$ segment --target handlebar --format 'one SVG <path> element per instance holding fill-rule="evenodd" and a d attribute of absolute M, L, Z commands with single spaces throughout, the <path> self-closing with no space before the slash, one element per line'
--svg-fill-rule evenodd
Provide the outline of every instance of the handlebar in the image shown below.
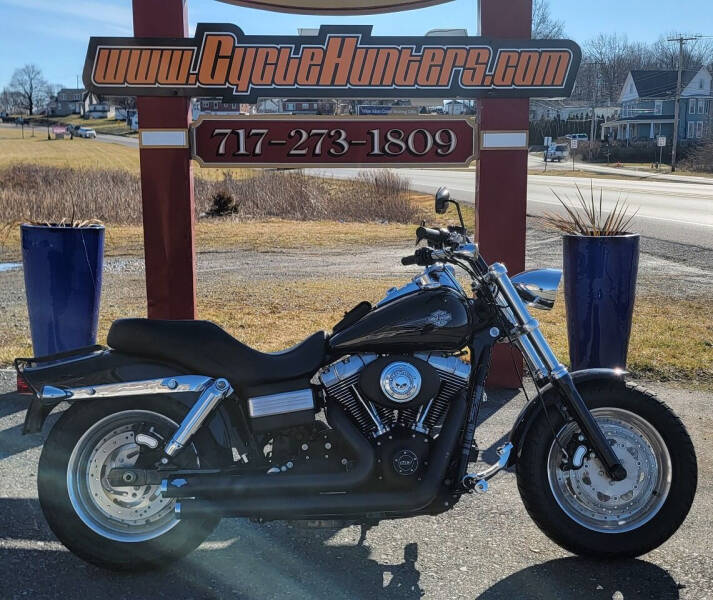
<path fill-rule="evenodd" d="M 435 251 L 430 248 L 425 247 L 423 248 L 419 248 L 413 255 L 404 257 L 401 260 L 402 265 L 410 265 L 429 266 L 438 261 L 433 255 Z"/>
<path fill-rule="evenodd" d="M 425 239 L 431 242 L 438 244 L 442 243 L 447 237 L 448 233 L 441 230 L 434 229 L 428 228 L 424 226 L 419 226 L 416 231 L 417 241 Z"/>

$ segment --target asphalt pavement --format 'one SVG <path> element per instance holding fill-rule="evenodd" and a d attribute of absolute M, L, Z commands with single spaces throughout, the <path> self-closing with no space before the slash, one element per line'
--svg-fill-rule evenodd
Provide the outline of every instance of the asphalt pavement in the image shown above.
<path fill-rule="evenodd" d="M 58 417 L 52 414 L 43 434 L 20 435 L 27 399 L 6 393 L 14 382 L 6 370 L 0 379 L 0 597 L 4 599 L 105 598 L 134 600 L 226 598 L 237 599 L 309 598 L 326 599 L 421 598 L 499 600 L 667 600 L 672 599 L 701 600 L 713 598 L 713 496 L 712 394 L 686 391 L 657 385 L 649 386 L 667 400 L 682 417 L 693 438 L 699 457 L 699 490 L 691 513 L 679 532 L 662 547 L 636 560 L 601 562 L 574 557 L 550 542 L 528 518 L 517 493 L 514 474 L 502 473 L 493 480 L 488 494 L 465 497 L 452 511 L 439 516 L 385 522 L 368 530 L 360 541 L 361 528 L 304 530 L 281 521 L 262 525 L 245 520 L 224 520 L 209 539 L 187 558 L 159 573 L 115 574 L 88 565 L 67 551 L 54 537 L 46 525 L 37 501 L 35 481 L 39 454 L 46 432 Z M 524 402 L 522 394 L 491 390 L 478 436 L 484 462 L 490 462 Z"/>
<path fill-rule="evenodd" d="M 592 185 L 597 200 L 602 189 L 604 211 L 610 210 L 620 198 L 629 203 L 632 209 L 638 211 L 632 228 L 644 236 L 666 241 L 699 246 L 703 248 L 713 248 L 713 186 L 706 183 L 628 179 L 595 179 L 582 177 L 531 175 L 528 179 L 527 214 L 538 217 L 549 212 L 561 212 L 561 206 L 555 194 L 565 199 L 575 200 L 578 185 L 587 198 Z M 434 193 L 442 185 L 447 186 L 454 199 L 473 204 L 475 199 L 475 169 L 400 169 L 398 174 L 409 180 L 411 189 L 426 193 Z M 354 169 L 311 169 L 310 173 L 333 178 L 354 178 L 360 170 Z"/>

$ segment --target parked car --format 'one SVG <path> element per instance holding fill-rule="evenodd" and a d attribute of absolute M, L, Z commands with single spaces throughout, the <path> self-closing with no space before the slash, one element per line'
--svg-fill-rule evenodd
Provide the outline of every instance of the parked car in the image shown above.
<path fill-rule="evenodd" d="M 575 139 L 579 141 L 588 141 L 588 134 L 584 133 L 575 133 L 573 134 L 567 134 L 565 137 L 570 140 Z"/>
<path fill-rule="evenodd" d="M 84 138 L 92 139 L 96 138 L 96 132 L 94 129 L 86 127 L 80 127 L 74 132 L 76 136 Z"/>
<path fill-rule="evenodd" d="M 545 150 L 545 154 L 544 158 L 545 162 L 550 161 L 552 162 L 556 161 L 560 162 L 567 159 L 569 155 L 569 147 L 565 144 L 552 144 Z"/>

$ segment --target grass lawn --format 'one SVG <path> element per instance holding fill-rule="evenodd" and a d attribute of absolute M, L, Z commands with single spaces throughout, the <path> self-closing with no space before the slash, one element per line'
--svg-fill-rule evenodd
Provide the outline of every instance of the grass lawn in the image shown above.
<path fill-rule="evenodd" d="M 31 128 L 26 127 L 22 138 L 21 127 L 0 127 L 0 168 L 18 163 L 31 163 L 57 167 L 91 168 L 107 168 L 122 169 L 137 173 L 139 172 L 139 157 L 138 148 L 100 142 L 95 140 L 78 138 L 58 140 L 48 140 L 46 127 L 36 127 L 33 138 Z"/>
<path fill-rule="evenodd" d="M 282 279 L 274 281 L 259 281 L 233 280 L 228 276 L 198 282 L 198 318 L 215 321 L 237 338 L 263 351 L 276 351 L 290 346 L 316 330 L 329 329 L 342 317 L 345 311 L 365 299 L 374 302 L 381 298 L 388 287 L 403 284 L 403 278 L 368 278 L 340 277 L 312 279 Z M 667 302 L 655 297 L 637 299 L 627 367 L 635 378 L 674 381 L 709 389 L 713 388 L 713 348 L 704 342 L 713 338 L 713 308 L 707 300 Z M 120 292 L 107 295 L 101 308 L 98 340 L 103 344 L 111 322 L 117 318 L 130 316 L 145 317 L 145 293 L 142 275 L 137 275 L 128 281 L 122 277 Z M 4 316 L 7 320 L 0 328 L 0 364 L 9 365 L 14 357 L 31 355 L 31 347 L 26 325 L 18 326 L 19 322 L 27 322 L 24 305 L 17 304 Z M 547 339 L 560 359 L 567 365 L 568 357 L 564 302 L 561 294 L 552 312 L 535 311 Z M 111 278 L 106 278 L 105 289 L 112 285 Z M 692 321 L 690 314 L 695 314 L 699 317 Z"/>
<path fill-rule="evenodd" d="M 77 169 L 121 169 L 139 174 L 139 147 L 135 147 L 80 138 L 57 140 L 47 140 L 47 127 L 35 127 L 33 138 L 31 128 L 25 127 L 23 140 L 21 127 L 0 127 L 0 168 L 19 163 L 30 163 L 58 167 L 71 167 Z M 224 171 L 229 171 L 237 178 L 250 174 L 251 169 L 226 169 L 202 168 L 194 161 L 194 175 L 206 179 L 221 179 Z"/>
<path fill-rule="evenodd" d="M 131 130 L 125 121 L 107 118 L 97 119 L 85 119 L 77 114 L 59 117 L 44 117 L 42 118 L 55 123 L 66 125 L 78 125 L 94 129 L 98 133 L 117 135 L 135 135 L 138 133 Z"/>

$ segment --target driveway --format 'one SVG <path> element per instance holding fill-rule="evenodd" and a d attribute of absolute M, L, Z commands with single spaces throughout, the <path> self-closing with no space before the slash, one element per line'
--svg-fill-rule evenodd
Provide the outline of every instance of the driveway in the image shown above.
<path fill-rule="evenodd" d="M 281 521 L 261 525 L 245 520 L 224 520 L 209 539 L 186 559 L 159 573 L 113 574 L 86 564 L 65 549 L 47 528 L 37 500 L 35 480 L 38 458 L 45 434 L 19 435 L 27 399 L 6 393 L 14 383 L 7 370 L 0 378 L 0 557 L 0 596 L 3 600 L 72 598 L 155 599 L 251 598 L 340 599 L 406 598 L 506 600 L 612 600 L 668 599 L 701 600 L 713 598 L 713 547 L 710 536 L 713 526 L 713 492 L 712 395 L 654 385 L 650 386 L 681 415 L 694 440 L 699 456 L 699 489 L 691 514 L 677 534 L 660 548 L 636 560 L 607 563 L 573 557 L 549 541 L 529 519 L 518 496 L 514 473 L 502 473 L 493 480 L 488 494 L 467 496 L 451 511 L 439 516 L 385 522 L 363 533 L 357 525 L 341 529 L 303 529 Z M 524 402 L 523 395 L 490 389 L 483 422 L 477 433 L 484 461 L 489 463 Z M 58 416 L 52 415 L 46 431 Z"/>

